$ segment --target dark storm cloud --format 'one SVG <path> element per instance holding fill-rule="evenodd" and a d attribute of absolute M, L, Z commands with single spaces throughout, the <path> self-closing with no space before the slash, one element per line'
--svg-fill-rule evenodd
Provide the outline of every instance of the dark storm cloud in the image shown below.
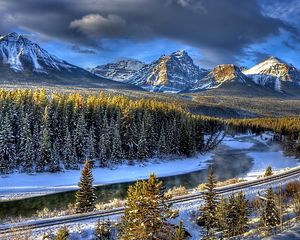
<path fill-rule="evenodd" d="M 0 4 L 0 13 L 9 24 L 1 27 L 0 32 L 7 32 L 8 25 L 21 28 L 40 33 L 45 37 L 60 39 L 76 45 L 80 44 L 90 47 L 100 47 L 101 39 L 121 38 L 132 39 L 142 41 L 157 38 L 165 38 L 194 46 L 200 49 L 203 54 L 207 63 L 234 62 L 236 56 L 243 53 L 243 49 L 250 44 L 259 42 L 270 36 L 280 34 L 280 29 L 284 29 L 296 36 L 296 28 L 277 18 L 269 17 L 262 13 L 260 5 L 254 0 L 242 1 L 238 0 L 119 0 L 23 0 L 2 0 Z"/>

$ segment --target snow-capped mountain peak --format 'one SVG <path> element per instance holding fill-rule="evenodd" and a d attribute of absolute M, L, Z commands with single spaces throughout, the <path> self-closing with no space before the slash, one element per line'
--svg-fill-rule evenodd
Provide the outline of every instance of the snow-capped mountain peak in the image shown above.
<path fill-rule="evenodd" d="M 94 68 L 88 69 L 91 72 L 101 77 L 117 81 L 126 81 L 129 79 L 139 70 L 146 64 L 142 62 L 137 60 L 129 59 L 123 59 L 125 60 L 121 60 L 114 63 L 110 63 L 103 65 L 98 66 Z"/>
<path fill-rule="evenodd" d="M 188 55 L 186 51 L 176 51 L 169 55 L 162 55 L 158 60 L 154 61 L 150 64 L 146 65 L 137 72 L 128 82 L 142 87 L 151 91 L 178 92 L 189 88 L 196 82 L 209 72 L 208 71 L 200 68 L 194 64 L 192 58 Z"/>
<path fill-rule="evenodd" d="M 34 43 L 28 39 L 17 33 L 13 32 L 0 37 L 0 58 L 3 64 L 7 64 L 13 71 L 18 72 L 22 72 L 25 68 L 29 68 L 32 71 L 44 73 L 48 73 L 48 70 L 57 70 L 55 71 L 68 70 L 74 66 L 50 54 L 45 50 L 41 48 L 38 44 Z"/>
<path fill-rule="evenodd" d="M 284 82 L 294 83 L 298 85 L 300 84 L 300 72 L 292 65 L 285 62 L 277 57 L 272 56 L 251 68 L 242 72 L 249 77 L 257 84 L 273 88 L 277 91 L 282 91 L 282 86 Z"/>

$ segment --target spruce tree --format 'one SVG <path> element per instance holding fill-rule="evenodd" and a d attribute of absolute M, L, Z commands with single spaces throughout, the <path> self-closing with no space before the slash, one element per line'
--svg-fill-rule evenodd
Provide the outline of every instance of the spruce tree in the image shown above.
<path fill-rule="evenodd" d="M 154 174 L 151 174 L 148 180 L 137 181 L 135 185 L 129 187 L 128 192 L 128 197 L 125 209 L 124 215 L 122 216 L 120 228 L 120 239 L 128 240 L 137 239 L 171 239 L 174 235 L 174 231 L 166 220 L 177 216 L 177 212 L 172 211 L 166 201 L 170 198 L 165 196 L 165 191 L 162 182 L 158 180 Z"/>
<path fill-rule="evenodd" d="M 185 231 L 183 227 L 183 221 L 179 221 L 178 228 L 177 226 L 176 231 L 175 240 L 184 240 L 185 238 Z"/>
<path fill-rule="evenodd" d="M 70 131 L 69 133 L 69 128 L 67 127 L 65 136 L 64 147 L 62 154 L 62 159 L 64 163 L 64 167 L 67 169 L 78 169 L 78 165 L 76 160 L 75 149 L 73 146 Z"/>
<path fill-rule="evenodd" d="M 146 159 L 149 155 L 149 150 L 147 146 L 147 142 L 145 132 L 145 126 L 143 122 L 141 128 L 140 137 L 138 142 L 137 151 L 137 158 L 141 160 L 142 160 Z"/>
<path fill-rule="evenodd" d="M 169 150 L 168 146 L 166 142 L 166 137 L 164 127 L 162 127 L 160 134 L 160 135 L 158 143 L 158 155 L 161 157 L 165 155 L 169 154 Z"/>
<path fill-rule="evenodd" d="M 109 220 L 105 221 L 101 221 L 99 218 L 98 220 L 95 232 L 95 239 L 100 240 L 108 240 L 112 239 L 111 225 Z"/>
<path fill-rule="evenodd" d="M 273 192 L 272 188 L 269 188 L 266 193 L 265 195 L 265 199 L 264 208 L 261 216 L 261 220 L 262 224 L 270 230 L 277 226 L 280 222 L 280 218 L 279 211 L 276 205 L 275 200 L 274 192 Z"/>
<path fill-rule="evenodd" d="M 70 235 L 68 228 L 65 226 L 64 226 L 60 228 L 59 229 L 56 234 L 55 239 L 56 240 L 67 240 L 69 235 Z"/>
<path fill-rule="evenodd" d="M 241 190 L 236 197 L 237 213 L 237 234 L 242 234 L 246 232 L 248 228 L 249 216 L 250 212 L 248 204 L 248 200 L 246 199 L 245 195 Z"/>
<path fill-rule="evenodd" d="M 94 163 L 96 158 L 96 154 L 95 145 L 96 145 L 94 129 L 95 128 L 91 127 L 89 132 L 87 146 L 87 158 L 89 161 L 92 168 L 94 167 Z"/>
<path fill-rule="evenodd" d="M 76 156 L 79 161 L 82 161 L 84 157 L 85 145 L 86 132 L 84 115 L 85 114 L 81 113 L 80 114 L 77 121 L 76 127 L 74 133 L 74 144 Z"/>
<path fill-rule="evenodd" d="M 76 196 L 76 205 L 75 203 L 77 213 L 92 212 L 95 208 L 95 203 L 96 199 L 95 190 L 93 186 L 93 178 L 92 173 L 89 162 L 86 160 L 83 168 L 79 184 L 78 183 L 79 188 L 76 193 L 75 198 Z"/>
<path fill-rule="evenodd" d="M 238 235 L 238 220 L 239 216 L 238 215 L 238 211 L 236 202 L 236 198 L 234 193 L 232 193 L 229 197 L 227 215 L 227 234 L 225 234 L 229 237 L 232 237 Z"/>
<path fill-rule="evenodd" d="M 113 164 L 117 164 L 119 159 L 123 158 L 122 157 L 122 144 L 119 129 L 118 125 L 117 124 L 114 128 L 114 132 L 112 142 L 113 140 L 112 145 L 113 143 L 112 148 L 111 159 L 113 163 Z"/>
<path fill-rule="evenodd" d="M 8 174 L 14 167 L 15 169 L 16 161 L 16 154 L 15 149 L 14 136 L 12 130 L 11 123 L 8 115 L 6 113 L 6 115 L 2 121 L 0 128 L 0 173 Z"/>
<path fill-rule="evenodd" d="M 265 177 L 272 176 L 273 174 L 272 167 L 270 166 L 269 165 L 266 169 L 264 176 Z"/>
<path fill-rule="evenodd" d="M 37 162 L 36 170 L 37 172 L 41 172 L 45 171 L 45 169 L 49 164 L 52 161 L 50 140 L 48 131 L 48 127 L 45 125 L 43 129 L 43 132 L 41 142 L 41 156 L 39 160 L 39 162 Z"/>
<path fill-rule="evenodd" d="M 222 196 L 219 203 L 217 207 L 217 211 L 216 215 L 217 221 L 217 227 L 220 232 L 221 232 L 222 238 L 227 235 L 228 231 L 228 225 L 227 221 L 228 215 L 228 206 L 226 198 L 223 196 Z"/>
<path fill-rule="evenodd" d="M 33 137 L 31 133 L 29 117 L 27 113 L 22 121 L 22 124 L 20 136 L 20 145 L 18 150 L 19 152 L 19 162 L 22 167 L 23 171 L 27 172 L 29 173 L 33 171 L 33 164 L 34 166 L 33 160 L 34 156 L 33 141 Z"/>
<path fill-rule="evenodd" d="M 205 191 L 203 192 L 203 196 L 202 198 L 204 202 L 200 209 L 201 215 L 199 219 L 199 223 L 202 223 L 205 230 L 205 237 L 209 239 L 213 238 L 215 234 L 215 230 L 217 226 L 217 216 L 216 212 L 218 203 L 218 198 L 215 190 L 216 184 L 216 180 L 211 166 L 209 171 L 208 180 L 206 184 L 205 185 Z"/>

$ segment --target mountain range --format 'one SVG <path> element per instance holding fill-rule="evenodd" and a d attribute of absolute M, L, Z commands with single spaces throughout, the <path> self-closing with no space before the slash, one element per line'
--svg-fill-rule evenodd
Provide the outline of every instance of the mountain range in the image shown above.
<path fill-rule="evenodd" d="M 125 82 L 139 86 L 149 91 L 168 92 L 180 93 L 181 92 L 195 92 L 225 87 L 229 84 L 231 85 L 235 84 L 246 87 L 251 85 L 252 89 L 258 87 L 267 91 L 273 91 L 277 93 L 290 93 L 294 90 L 300 90 L 300 71 L 293 66 L 273 56 L 268 58 L 249 69 L 232 64 L 222 64 L 217 66 L 210 70 L 201 68 L 195 65 L 192 59 L 186 51 L 177 51 L 169 55 L 163 55 L 158 59 L 149 64 L 139 62 L 139 67 L 135 69 L 132 68 L 128 69 L 127 66 L 131 66 L 136 64 L 136 60 L 129 60 L 117 62 L 113 64 L 101 65 L 89 71 L 96 72 L 97 69 L 105 69 L 105 74 L 102 74 L 99 70 L 96 74 L 107 77 L 113 75 L 113 80 Z M 131 74 L 123 75 L 129 71 Z"/>
<path fill-rule="evenodd" d="M 55 85 L 88 87 L 103 88 L 126 89 L 139 89 L 139 87 L 124 83 L 114 81 L 97 76 L 84 69 L 69 63 L 49 53 L 37 44 L 22 36 L 14 32 L 0 37 L 0 83 L 12 84 L 27 83 L 47 85 L 51 84 Z"/>
<path fill-rule="evenodd" d="M 210 69 L 201 68 L 195 64 L 193 60 L 186 51 L 176 51 L 169 55 L 163 55 L 156 60 L 147 64 L 138 60 L 130 59 L 124 59 L 117 62 L 98 66 L 94 68 L 84 69 L 69 63 L 49 53 L 38 45 L 23 36 L 16 33 L 11 33 L 0 37 L 0 83 L 18 84 L 19 83 L 31 83 L 43 85 L 51 84 L 55 85 L 89 87 L 115 89 L 144 90 L 156 92 L 168 92 L 177 93 L 196 92 L 210 90 L 223 89 L 230 90 L 243 88 L 243 92 L 251 91 L 255 93 L 260 92 L 272 92 L 278 94 L 296 94 L 300 96 L 300 71 L 292 65 L 272 56 L 268 58 L 249 69 L 232 64 L 222 64 Z"/>

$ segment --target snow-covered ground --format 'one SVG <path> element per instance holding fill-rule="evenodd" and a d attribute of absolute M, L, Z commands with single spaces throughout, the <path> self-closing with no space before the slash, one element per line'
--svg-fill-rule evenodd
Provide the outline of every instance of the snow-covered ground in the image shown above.
<path fill-rule="evenodd" d="M 209 162 L 213 159 L 214 153 L 209 153 L 204 155 L 200 155 L 190 158 L 181 158 L 165 160 L 154 159 L 142 165 L 123 165 L 114 169 L 104 168 L 97 168 L 93 170 L 94 181 L 95 185 L 100 185 L 123 182 L 133 181 L 146 178 L 153 172 L 160 177 L 177 175 L 196 171 L 207 168 Z M 40 173 L 31 175 L 23 173 L 17 173 L 0 177 L 0 200 L 16 198 L 21 198 L 51 193 L 56 192 L 76 189 L 80 176 L 80 170 L 74 170 L 58 173 Z M 250 135 L 239 135 L 235 137 L 228 136 L 224 138 L 222 144 L 228 148 L 234 150 L 239 151 L 243 150 L 245 154 L 253 159 L 253 165 L 250 171 L 244 177 L 248 179 L 254 179 L 263 174 L 267 166 L 271 165 L 274 171 L 281 171 L 284 169 L 298 166 L 300 162 L 292 157 L 285 157 L 279 146 L 269 145 L 268 141 L 273 136 L 270 134 L 264 134 L 260 136 Z M 261 143 L 267 146 L 267 151 L 257 151 L 253 146 L 257 143 Z"/>
<path fill-rule="evenodd" d="M 93 170 L 94 184 L 99 185 L 114 183 L 133 181 L 147 178 L 149 174 L 154 173 L 160 177 L 177 175 L 191 172 L 206 168 L 213 154 L 209 153 L 204 155 L 200 155 L 190 158 L 182 158 L 170 160 L 158 161 L 158 159 L 154 159 L 142 165 L 124 165 L 120 166 L 115 169 L 103 168 L 96 168 Z M 79 170 L 73 170 L 69 171 L 56 173 L 41 173 L 29 175 L 30 174 L 20 173 L 12 174 L 4 177 L 0 177 L 0 201 L 7 198 L 27 196 L 39 195 L 47 193 L 63 191 L 76 189 L 81 174 Z"/>

